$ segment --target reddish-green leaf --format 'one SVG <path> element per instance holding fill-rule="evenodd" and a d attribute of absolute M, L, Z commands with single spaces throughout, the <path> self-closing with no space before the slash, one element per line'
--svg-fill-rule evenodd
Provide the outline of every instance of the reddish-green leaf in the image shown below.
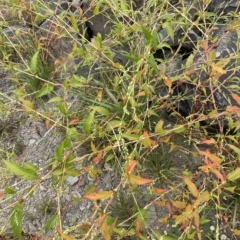
<path fill-rule="evenodd" d="M 126 168 L 126 173 L 128 174 L 132 172 L 135 167 L 137 163 L 138 162 L 134 160 L 130 160 Z"/>
<path fill-rule="evenodd" d="M 101 192 L 95 193 L 91 193 L 83 195 L 83 198 L 86 198 L 92 200 L 101 200 L 109 198 L 113 195 L 113 191 L 103 191 Z"/>
<path fill-rule="evenodd" d="M 200 151 L 199 149 L 199 153 L 207 157 L 214 163 L 218 166 L 220 163 L 220 158 L 215 155 L 210 153 L 208 150 L 204 151 Z"/>

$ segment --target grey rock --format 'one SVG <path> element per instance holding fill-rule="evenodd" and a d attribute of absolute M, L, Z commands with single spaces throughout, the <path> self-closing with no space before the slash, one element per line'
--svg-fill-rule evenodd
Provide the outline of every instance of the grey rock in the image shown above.
<path fill-rule="evenodd" d="M 77 177 L 68 176 L 66 180 L 70 185 L 74 185 L 75 184 L 78 182 L 79 178 Z"/>
<path fill-rule="evenodd" d="M 172 97 L 176 98 L 180 94 L 184 96 L 184 99 L 177 102 L 176 109 L 184 116 L 196 113 L 202 113 L 207 114 L 216 108 L 220 112 L 225 111 L 227 106 L 235 106 L 240 107 L 239 103 L 232 97 L 233 92 L 238 95 L 239 88 L 236 87 L 239 86 L 240 73 L 234 70 L 238 65 L 238 61 L 233 56 L 237 54 L 239 38 L 237 32 L 234 30 L 228 30 L 226 26 L 222 25 L 215 25 L 212 32 L 210 34 L 213 41 L 208 41 L 208 50 L 207 54 L 203 49 L 195 52 L 191 66 L 185 67 L 185 70 L 181 67 L 186 65 L 186 60 L 178 60 L 175 65 L 167 70 L 167 74 L 172 77 L 187 71 L 190 72 L 195 69 L 189 76 L 190 80 L 198 79 L 201 83 L 201 87 L 206 89 L 205 92 L 210 99 L 204 103 L 204 94 L 193 82 L 181 80 L 176 85 L 174 89 L 174 93 Z M 214 50 L 217 58 L 212 61 L 216 64 L 220 61 L 226 60 L 221 64 L 219 69 L 215 64 L 212 68 L 212 72 L 210 72 L 211 80 L 208 76 L 207 68 L 202 67 L 208 60 L 213 52 Z M 228 122 L 222 118 L 222 126 L 226 129 L 228 126 Z M 214 99 L 210 96 L 212 91 Z M 178 69 L 178 71 L 173 72 L 173 69 Z M 234 114 L 232 117 L 235 119 L 237 118 Z M 211 103 L 215 102 L 215 106 Z"/>

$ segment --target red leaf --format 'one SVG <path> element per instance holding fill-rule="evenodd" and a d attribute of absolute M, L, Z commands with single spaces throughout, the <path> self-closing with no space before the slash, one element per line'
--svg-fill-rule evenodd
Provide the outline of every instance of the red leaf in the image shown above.
<path fill-rule="evenodd" d="M 215 155 L 210 153 L 208 150 L 204 151 L 200 151 L 199 149 L 199 153 L 207 157 L 214 163 L 218 166 L 219 166 L 220 162 L 220 158 Z"/>
<path fill-rule="evenodd" d="M 134 160 L 130 160 L 126 168 L 126 173 L 128 174 L 132 172 L 135 167 L 137 163 L 138 162 Z"/>
<path fill-rule="evenodd" d="M 208 145 L 212 144 L 216 144 L 216 141 L 213 139 L 209 139 L 211 140 L 204 140 L 199 143 L 202 144 L 208 144 Z"/>
<path fill-rule="evenodd" d="M 73 125 L 79 122 L 79 118 L 75 118 L 71 120 L 70 119 L 69 125 Z"/>
<path fill-rule="evenodd" d="M 167 189 L 153 188 L 152 189 L 157 195 L 161 195 L 163 193 L 167 191 Z"/>
<path fill-rule="evenodd" d="M 101 152 L 98 152 L 97 156 L 92 159 L 93 162 L 95 163 L 99 163 L 101 160 L 103 156 L 103 151 L 99 151 Z"/>
<path fill-rule="evenodd" d="M 224 177 L 219 170 L 218 170 L 214 168 L 212 168 L 211 171 L 212 172 L 220 179 L 223 184 L 225 182 L 225 178 Z"/>

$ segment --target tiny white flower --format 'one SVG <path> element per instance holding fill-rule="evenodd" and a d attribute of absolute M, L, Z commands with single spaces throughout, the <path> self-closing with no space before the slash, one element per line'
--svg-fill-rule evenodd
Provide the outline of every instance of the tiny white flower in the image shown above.
<path fill-rule="evenodd" d="M 213 231 L 215 230 L 215 227 L 214 226 L 210 226 L 210 230 Z"/>
<path fill-rule="evenodd" d="M 224 234 L 223 233 L 220 237 L 221 240 L 226 240 L 227 238 L 228 237 Z"/>

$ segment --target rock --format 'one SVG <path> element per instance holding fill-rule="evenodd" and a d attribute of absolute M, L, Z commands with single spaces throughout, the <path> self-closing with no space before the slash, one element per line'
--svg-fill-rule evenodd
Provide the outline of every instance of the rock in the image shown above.
<path fill-rule="evenodd" d="M 77 183 L 79 179 L 78 177 L 74 177 L 70 176 L 68 177 L 67 177 L 66 181 L 71 185 L 73 185 Z"/>
<path fill-rule="evenodd" d="M 208 52 L 204 51 L 202 47 L 198 48 L 201 50 L 194 52 L 192 62 L 189 67 L 186 64 L 187 60 L 178 60 L 173 67 L 167 69 L 167 73 L 172 79 L 177 75 L 179 80 L 173 87 L 173 93 L 172 98 L 176 99 L 176 110 L 180 112 L 183 116 L 188 116 L 194 114 L 198 115 L 202 114 L 206 115 L 215 109 L 220 114 L 227 110 L 227 106 L 240 107 L 240 104 L 235 100 L 238 96 L 238 90 L 240 74 L 236 69 L 238 65 L 237 61 L 234 57 L 238 50 L 237 42 L 239 42 L 239 38 L 237 32 L 221 25 L 215 25 L 210 34 L 212 40 L 208 42 Z M 223 117 L 219 119 L 223 128 L 229 127 L 227 119 Z M 232 114 L 233 119 L 238 119 L 236 115 Z M 181 95 L 181 100 L 177 100 L 179 95 Z M 209 65 L 209 61 L 213 62 Z"/>

